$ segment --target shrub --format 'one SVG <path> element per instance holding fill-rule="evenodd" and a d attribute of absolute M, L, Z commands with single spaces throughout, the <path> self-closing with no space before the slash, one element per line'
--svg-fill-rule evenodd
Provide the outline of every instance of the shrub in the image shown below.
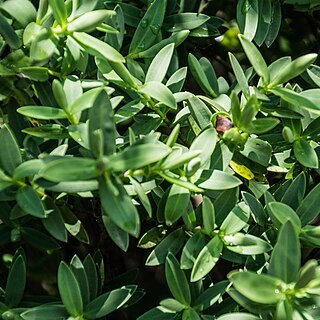
<path fill-rule="evenodd" d="M 0 242 L 2 249 L 1 303 L 0 307 L 2 319 L 121 319 L 220 319 L 320 319 L 320 268 L 317 261 L 320 232 L 318 221 L 320 134 L 320 73 L 318 56 L 320 31 L 318 18 L 319 0 L 261 0 L 215 1 L 153 0 L 120 1 L 0 0 L 0 98 L 1 102 L 0 157 Z M 305 33 L 298 40 L 299 28 Z"/>

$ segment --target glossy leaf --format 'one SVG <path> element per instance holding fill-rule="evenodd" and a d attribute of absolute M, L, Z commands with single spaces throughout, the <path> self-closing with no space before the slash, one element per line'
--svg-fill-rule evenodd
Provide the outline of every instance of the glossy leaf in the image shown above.
<path fill-rule="evenodd" d="M 193 267 L 194 263 L 200 252 L 203 248 L 208 242 L 209 238 L 204 234 L 200 231 L 196 231 L 192 236 L 187 242 L 183 248 L 180 261 L 181 265 L 181 269 L 190 269 Z"/>
<path fill-rule="evenodd" d="M 209 273 L 215 265 L 219 259 L 222 251 L 223 246 L 221 241 L 219 237 L 215 236 L 216 237 L 212 238 L 200 252 L 196 260 L 192 269 L 191 276 L 191 281 L 194 282 L 199 280 Z"/>
<path fill-rule="evenodd" d="M 157 37 L 163 23 L 167 1 L 159 0 L 154 0 L 151 4 L 143 17 L 140 21 L 138 26 L 135 32 L 129 48 L 129 53 L 132 54 L 143 51 L 151 46 L 155 41 Z"/>
<path fill-rule="evenodd" d="M 281 291 L 281 286 L 284 284 L 281 280 L 271 276 L 263 274 L 257 274 L 253 272 L 247 271 L 242 272 L 231 272 L 228 276 L 234 287 L 242 294 L 249 299 L 255 302 L 265 304 L 275 304 L 279 301 L 283 299 L 283 294 Z"/>

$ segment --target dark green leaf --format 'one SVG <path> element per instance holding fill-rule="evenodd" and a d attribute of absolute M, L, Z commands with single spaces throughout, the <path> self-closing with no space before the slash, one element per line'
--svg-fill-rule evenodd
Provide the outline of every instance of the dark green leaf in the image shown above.
<path fill-rule="evenodd" d="M 173 254 L 170 251 L 166 259 L 165 272 L 168 285 L 171 292 L 175 299 L 187 306 L 189 306 L 191 302 L 191 297 L 189 285 L 187 279 L 177 260 Z"/>
<path fill-rule="evenodd" d="M 10 307 L 14 307 L 18 305 L 23 297 L 26 281 L 26 266 L 24 258 L 20 254 L 15 260 L 14 259 L 10 268 L 5 289 L 5 294 L 4 296 L 6 304 Z"/>
<path fill-rule="evenodd" d="M 278 278 L 282 280 L 287 283 L 291 283 L 297 281 L 298 272 L 300 268 L 300 261 L 301 257 L 300 248 L 300 244 L 297 231 L 290 219 L 281 227 L 278 237 L 277 242 L 272 252 L 269 266 L 268 273 L 269 274 Z"/>
<path fill-rule="evenodd" d="M 102 206 L 105 212 L 116 225 L 126 232 L 136 237 L 139 235 L 140 229 L 140 221 L 138 212 L 136 208 L 133 204 L 123 185 L 119 179 L 111 177 L 106 181 L 102 179 L 99 182 L 99 192 Z"/>
<path fill-rule="evenodd" d="M 134 54 L 138 52 L 144 51 L 144 50 L 149 48 L 155 41 L 159 33 L 164 19 L 167 1 L 165 0 L 154 0 L 150 5 L 144 16 L 142 18 L 134 34 L 130 45 L 129 52 L 130 54 Z"/>
<path fill-rule="evenodd" d="M 219 259 L 223 248 L 223 245 L 219 237 L 220 236 L 216 236 L 211 239 L 201 251 L 198 256 L 194 264 L 191 274 L 191 281 L 194 282 L 199 280 L 208 274 L 212 269 L 215 265 Z"/>
<path fill-rule="evenodd" d="M 16 167 L 22 162 L 22 158 L 20 152 L 18 144 L 14 135 L 11 129 L 6 125 L 5 125 L 1 128 L 0 133 L 0 146 L 1 150 L 0 155 L 0 164 L 1 168 L 5 170 L 8 174 L 12 175 Z"/>
<path fill-rule="evenodd" d="M 170 252 L 174 254 L 178 253 L 185 241 L 185 236 L 184 232 L 182 228 L 179 228 L 171 233 L 160 242 L 157 246 L 150 254 L 147 259 L 146 264 L 148 266 L 155 266 L 164 263 L 168 252 Z"/>
<path fill-rule="evenodd" d="M 299 162 L 304 166 L 310 168 L 318 168 L 319 164 L 319 162 L 317 154 L 315 151 L 307 141 L 303 139 L 299 139 L 295 141 L 294 140 L 293 147 L 294 154 L 298 162 Z"/>
<path fill-rule="evenodd" d="M 302 201 L 297 209 L 297 214 L 300 218 L 302 226 L 304 226 L 309 223 L 316 217 L 317 217 L 320 212 L 320 207 L 317 205 L 319 200 L 320 194 L 320 184 L 319 184 L 314 187 Z"/>
<path fill-rule="evenodd" d="M 85 315 L 86 319 L 95 319 L 103 317 L 106 315 L 119 308 L 129 300 L 133 293 L 133 292 L 125 287 L 114 290 L 103 294 L 92 301 L 87 305 L 85 311 Z"/>
<path fill-rule="evenodd" d="M 41 218 L 45 218 L 47 215 L 47 213 L 41 200 L 37 192 L 30 186 L 26 185 L 26 186 L 20 188 L 17 193 L 16 198 L 19 205 L 24 211 L 33 216 Z"/>
<path fill-rule="evenodd" d="M 170 189 L 166 203 L 165 208 L 165 212 L 164 212 L 166 224 L 170 226 L 171 225 L 175 223 L 185 212 L 189 203 L 190 196 L 190 192 L 189 190 L 174 184 L 173 184 Z"/>
<path fill-rule="evenodd" d="M 83 303 L 80 288 L 76 278 L 74 274 L 65 262 L 61 262 L 59 266 L 58 273 L 58 287 L 61 299 L 65 307 L 71 315 L 75 317 L 79 315 L 82 315 L 83 311 Z"/>

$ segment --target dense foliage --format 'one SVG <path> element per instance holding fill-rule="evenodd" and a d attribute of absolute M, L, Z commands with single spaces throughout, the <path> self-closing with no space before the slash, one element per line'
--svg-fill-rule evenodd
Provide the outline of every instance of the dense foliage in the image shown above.
<path fill-rule="evenodd" d="M 320 181 L 320 68 L 318 55 L 320 39 L 319 0 L 240 0 L 236 1 L 162 0 L 103 1 L 97 0 L 0 0 L 0 242 L 2 255 L 0 285 L 0 314 L 3 319 L 34 320 L 90 319 L 189 320 L 320 319 L 320 267 L 318 263 L 320 240 L 319 212 Z"/>

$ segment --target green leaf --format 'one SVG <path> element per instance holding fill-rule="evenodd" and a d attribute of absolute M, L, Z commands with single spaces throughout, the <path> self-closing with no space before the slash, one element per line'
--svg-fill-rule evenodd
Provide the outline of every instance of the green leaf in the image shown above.
<path fill-rule="evenodd" d="M 198 313 L 193 309 L 186 309 L 185 311 L 184 309 L 182 316 L 182 320 L 200 320 L 202 319 Z"/>
<path fill-rule="evenodd" d="M 145 82 L 152 82 L 150 81 L 162 82 L 165 77 L 169 67 L 172 57 L 174 49 L 174 44 L 171 43 L 161 49 L 153 59 L 149 67 L 146 75 Z"/>
<path fill-rule="evenodd" d="M 107 315 L 113 311 L 120 308 L 123 305 L 129 300 L 133 293 L 132 290 L 123 287 L 123 288 L 110 291 L 101 295 L 92 301 L 87 305 L 84 313 L 86 319 L 95 319 L 103 317 Z"/>
<path fill-rule="evenodd" d="M 26 185 L 26 186 L 20 188 L 17 193 L 16 198 L 19 205 L 24 211 L 33 216 L 41 218 L 45 218 L 47 214 L 42 202 L 39 196 L 35 190 L 30 186 Z"/>
<path fill-rule="evenodd" d="M 22 163 L 22 159 L 17 141 L 11 129 L 6 124 L 1 128 L 0 133 L 0 146 L 1 150 L 0 155 L 0 164 L 1 168 L 5 170 L 8 174 L 12 175 L 16 167 Z"/>
<path fill-rule="evenodd" d="M 279 230 L 282 225 L 284 225 L 287 220 L 291 220 L 298 233 L 299 231 L 300 233 L 301 223 L 299 217 L 293 209 L 287 205 L 283 203 L 277 202 L 269 202 L 267 205 L 268 211 L 274 225 L 275 225 Z"/>
<path fill-rule="evenodd" d="M 257 163 L 263 166 L 267 167 L 271 158 L 272 152 L 272 148 L 270 144 L 267 141 L 255 138 L 253 138 L 249 137 L 245 145 L 243 150 L 240 153 L 252 161 Z"/>
<path fill-rule="evenodd" d="M 177 104 L 175 99 L 172 93 L 168 88 L 168 87 L 161 83 L 162 82 L 151 81 L 146 83 L 141 87 L 139 88 L 139 92 L 143 93 L 173 109 L 177 109 Z"/>
<path fill-rule="evenodd" d="M 181 303 L 175 299 L 171 298 L 169 298 L 162 300 L 160 303 L 161 306 L 169 310 L 170 310 L 174 311 L 179 312 L 185 309 L 185 305 Z"/>
<path fill-rule="evenodd" d="M 68 317 L 68 313 L 64 306 L 62 305 L 53 305 L 47 304 L 49 305 L 43 305 L 36 307 L 28 309 L 21 314 L 21 317 L 26 320 L 42 319 L 43 320 L 52 320 L 63 319 Z"/>
<path fill-rule="evenodd" d="M 249 207 L 243 202 L 241 202 L 236 205 L 224 220 L 219 230 L 223 230 L 224 234 L 233 234 L 241 230 L 246 226 L 250 216 L 250 214 Z"/>
<path fill-rule="evenodd" d="M 142 168 L 150 164 L 158 161 L 162 159 L 169 154 L 170 148 L 164 144 L 158 141 L 152 143 L 146 143 L 136 144 L 128 147 L 123 151 L 113 155 L 108 158 L 110 170 L 123 172 L 129 169 L 133 170 L 135 169 Z"/>
<path fill-rule="evenodd" d="M 188 58 L 188 62 L 190 69 L 190 71 L 202 90 L 209 95 L 215 98 L 218 94 L 217 90 L 217 86 L 215 83 L 212 87 L 212 80 L 207 77 L 206 71 L 208 64 L 208 62 L 203 62 L 207 60 L 201 60 L 202 64 L 197 60 L 195 56 L 190 53 L 189 52 Z"/>
<path fill-rule="evenodd" d="M 296 77 L 305 71 L 316 59 L 318 55 L 316 54 L 307 54 L 296 59 L 282 69 L 280 69 L 273 79 L 269 85 L 270 88 L 276 86 L 276 85 L 285 83 L 290 80 Z"/>
<path fill-rule="evenodd" d="M 201 129 L 203 130 L 208 127 L 208 126 L 211 122 L 212 113 L 206 105 L 206 104 L 202 102 L 199 98 L 195 96 L 191 96 L 188 100 L 189 109 L 192 116 L 200 128 Z"/>
<path fill-rule="evenodd" d="M 26 266 L 24 258 L 20 254 L 12 263 L 9 272 L 5 289 L 4 299 L 6 304 L 10 307 L 16 307 L 20 302 L 23 296 L 26 282 Z"/>
<path fill-rule="evenodd" d="M 261 46 L 263 42 L 264 42 L 269 30 L 270 24 L 272 17 L 272 5 L 271 1 L 267 0 L 261 0 L 263 1 L 258 1 L 258 5 L 259 5 L 258 9 L 259 11 L 258 24 L 256 32 L 254 39 L 258 46 Z"/>
<path fill-rule="evenodd" d="M 277 37 L 278 33 L 279 32 L 282 20 L 281 5 L 280 1 L 274 1 L 273 4 L 272 8 L 271 19 L 267 36 L 266 35 L 265 43 L 268 48 L 271 46 Z"/>
<path fill-rule="evenodd" d="M 170 226 L 176 222 L 185 212 L 188 206 L 190 197 L 190 191 L 187 189 L 174 184 L 173 184 L 170 189 L 166 203 L 165 208 L 165 212 L 164 212 L 166 224 Z"/>
<path fill-rule="evenodd" d="M 253 272 L 249 271 L 245 271 L 241 272 L 231 272 L 228 276 L 229 279 L 233 284 L 236 290 L 249 299 L 255 302 L 263 304 L 275 304 L 284 298 L 284 294 L 281 290 L 281 288 L 284 284 L 281 280 L 276 278 L 269 275 L 261 274 L 257 274 Z"/>
<path fill-rule="evenodd" d="M 134 188 L 134 189 L 138 196 L 142 204 L 147 212 L 149 217 L 151 218 L 152 216 L 152 209 L 150 201 L 145 191 L 140 183 L 135 179 L 131 177 L 129 177 L 130 181 Z"/>
<path fill-rule="evenodd" d="M 67 15 L 68 17 L 66 6 L 64 0 L 48 0 L 50 6 L 54 17 L 55 19 L 62 28 L 64 28 L 67 24 Z"/>
<path fill-rule="evenodd" d="M 11 48 L 16 49 L 20 47 L 21 46 L 21 42 L 15 31 L 12 27 L 8 22 L 6 18 L 0 13 L 0 33 L 5 40 Z"/>
<path fill-rule="evenodd" d="M 65 307 L 71 315 L 75 317 L 79 315 L 82 315 L 83 311 L 83 303 L 80 288 L 76 278 L 74 274 L 65 262 L 61 262 L 59 266 L 58 273 L 58 287 L 61 299 Z"/>
<path fill-rule="evenodd" d="M 70 263 L 70 269 L 76 278 L 77 282 L 78 282 L 81 294 L 83 305 L 86 305 L 89 301 L 89 285 L 87 275 L 83 265 L 81 261 L 77 255 L 74 255 Z"/>
<path fill-rule="evenodd" d="M 167 255 L 170 251 L 172 254 L 176 254 L 179 252 L 185 241 L 185 236 L 184 232 L 182 228 L 179 228 L 172 232 L 161 241 L 157 246 L 150 254 L 147 259 L 146 264 L 148 266 L 156 266 L 161 264 L 164 263 Z"/>
<path fill-rule="evenodd" d="M 246 127 L 247 132 L 256 134 L 260 134 L 268 132 L 277 126 L 280 122 L 280 120 L 275 118 L 267 117 L 265 118 L 261 118 L 255 119 L 249 123 Z"/>
<path fill-rule="evenodd" d="M 203 227 L 206 233 L 209 235 L 211 234 L 215 227 L 215 210 L 213 205 L 209 197 L 205 196 L 203 196 L 202 209 L 202 213 Z"/>
<path fill-rule="evenodd" d="M 31 1 L 25 0 L 10 0 L 2 3 L 0 7 L 1 9 L 10 15 L 19 22 L 19 23 L 22 27 L 26 27 L 28 23 L 29 23 L 35 20 L 36 16 L 36 10 Z"/>
<path fill-rule="evenodd" d="M 167 2 L 166 0 L 154 0 L 150 5 L 147 10 L 145 14 L 140 21 L 138 26 L 134 34 L 130 45 L 129 52 L 131 54 L 135 54 L 135 53 L 143 51 L 151 46 L 155 41 L 160 31 L 164 19 Z"/>
<path fill-rule="evenodd" d="M 311 168 L 318 168 L 319 166 L 319 162 L 317 154 L 315 151 L 307 141 L 303 139 L 299 139 L 295 141 L 294 140 L 293 147 L 294 154 L 298 162 L 300 162 L 303 166 Z"/>
<path fill-rule="evenodd" d="M 249 41 L 252 41 L 256 33 L 258 25 L 259 17 L 259 5 L 258 7 L 259 1 L 257 0 L 251 0 L 250 3 L 246 2 L 246 8 L 242 14 L 246 15 L 245 16 L 245 23 L 244 27 L 243 34 Z"/>
<path fill-rule="evenodd" d="M 267 216 L 262 205 L 261 204 L 254 196 L 249 193 L 245 192 L 243 192 L 243 196 L 244 200 L 249 207 L 254 219 L 259 225 L 264 226 L 267 221 Z"/>
<path fill-rule="evenodd" d="M 197 185 L 200 187 L 205 189 L 214 190 L 224 190 L 233 188 L 238 186 L 242 184 L 241 180 L 230 174 L 219 170 L 213 170 L 212 173 L 208 170 L 208 176 L 207 173 L 205 178 L 202 174 L 202 177 L 197 181 L 202 181 Z"/>
<path fill-rule="evenodd" d="M 124 231 L 115 224 L 113 222 L 108 216 L 104 213 L 102 217 L 103 222 L 107 232 L 110 237 L 115 244 L 121 249 L 125 252 L 126 252 L 129 246 L 129 235 L 128 233 Z"/>
<path fill-rule="evenodd" d="M 138 318 L 137 320 L 147 320 L 151 319 L 156 320 L 171 320 L 176 319 L 176 312 L 162 307 L 157 307 L 148 311 Z"/>
<path fill-rule="evenodd" d="M 46 251 L 51 250 L 49 251 L 57 250 L 61 248 L 57 241 L 56 241 L 42 232 L 39 231 L 35 229 L 27 227 L 21 227 L 21 233 L 23 237 L 23 241 L 24 240 L 29 243 L 36 248 L 37 248 L 43 251 Z"/>
<path fill-rule="evenodd" d="M 63 216 L 64 221 L 66 229 L 71 235 L 75 237 L 80 241 L 84 243 L 89 244 L 90 243 L 88 234 L 83 226 L 81 221 L 78 218 L 68 207 L 64 206 L 59 208 Z"/>
<path fill-rule="evenodd" d="M 233 319 L 242 320 L 257 320 L 261 319 L 261 318 L 251 314 L 247 313 L 230 313 L 218 317 L 217 320 L 235 320 Z"/>
<path fill-rule="evenodd" d="M 245 52 L 249 60 L 257 74 L 263 79 L 263 84 L 268 84 L 270 80 L 269 70 L 268 69 L 266 63 L 263 58 L 258 49 L 251 43 L 249 39 L 242 35 L 239 35 L 239 38 Z"/>
<path fill-rule="evenodd" d="M 181 258 L 180 263 L 181 261 L 181 269 L 191 269 L 193 266 L 200 252 L 203 248 L 208 242 L 208 237 L 200 231 L 196 231 L 192 236 L 187 242 L 184 247 L 182 251 Z"/>
<path fill-rule="evenodd" d="M 297 209 L 296 213 L 300 218 L 302 226 L 304 226 L 309 223 L 315 218 L 317 217 L 320 212 L 320 207 L 317 205 L 319 200 L 320 194 L 320 184 L 317 184 L 308 194 L 302 201 Z"/>
<path fill-rule="evenodd" d="M 141 237 L 137 246 L 140 248 L 147 249 L 151 248 L 155 246 L 164 238 L 166 234 L 166 230 L 164 229 L 163 225 L 159 225 L 155 227 L 154 227 L 149 230 Z"/>
<path fill-rule="evenodd" d="M 310 109 L 315 112 L 320 110 L 320 107 L 311 100 L 296 92 L 292 90 L 286 88 L 278 87 L 277 87 L 270 90 L 272 93 L 289 103 L 301 108 L 301 107 L 305 108 Z"/>
<path fill-rule="evenodd" d="M 191 12 L 184 12 L 180 13 L 168 16 L 165 19 L 164 27 L 170 32 L 174 32 L 182 30 L 191 30 L 196 28 L 202 25 L 207 21 L 211 18 L 210 17 L 204 14 Z"/>
<path fill-rule="evenodd" d="M 108 10 L 95 10 L 93 11 L 87 12 L 82 15 L 79 17 L 68 23 L 68 27 L 67 28 L 69 32 L 89 32 L 94 31 L 97 26 L 98 26 L 108 18 L 116 13 L 114 11 Z"/>
<path fill-rule="evenodd" d="M 99 176 L 101 174 L 97 168 L 97 161 L 93 159 L 86 158 L 64 157 L 61 158 L 56 160 L 51 161 L 44 166 L 44 168 L 40 170 L 39 174 L 46 179 L 50 181 L 58 182 L 65 181 L 69 181 L 88 180 Z"/>
<path fill-rule="evenodd" d="M 198 256 L 196 260 L 192 269 L 191 276 L 191 282 L 195 282 L 201 279 L 207 275 L 212 269 L 218 261 L 220 257 L 223 247 L 223 245 L 219 237 L 220 236 L 216 236 L 211 239 L 201 251 Z"/>
<path fill-rule="evenodd" d="M 161 170 L 172 170 L 180 167 L 185 164 L 189 162 L 190 163 L 192 159 L 197 159 L 201 161 L 198 157 L 201 153 L 202 152 L 197 150 L 193 151 L 189 151 L 183 152 L 182 148 L 178 147 L 174 147 L 169 155 L 159 164 L 158 164 Z"/>
<path fill-rule="evenodd" d="M 177 260 L 173 254 L 170 251 L 166 258 L 165 271 L 167 283 L 172 294 L 174 298 L 183 304 L 189 306 L 191 302 L 191 297 L 189 285 L 186 277 L 184 273 L 180 268 L 180 266 Z"/>
<path fill-rule="evenodd" d="M 95 99 L 89 115 L 89 137 L 90 147 L 93 153 L 97 158 L 106 155 L 110 155 L 115 153 L 115 144 L 116 130 L 114 121 L 112 105 L 109 97 L 105 90 L 103 90 L 97 95 Z"/>
<path fill-rule="evenodd" d="M 92 301 L 97 296 L 98 292 L 98 277 L 97 268 L 93 259 L 91 255 L 89 253 L 84 260 L 83 264 L 86 274 L 88 280 L 89 290 L 89 300 Z"/>
<path fill-rule="evenodd" d="M 49 211 L 52 211 L 48 214 L 46 218 L 42 219 L 42 222 L 45 228 L 52 236 L 61 241 L 66 242 L 67 242 L 67 232 L 65 227 L 63 218 L 59 209 L 52 201 L 47 198 L 46 201 L 46 206 Z"/>
<path fill-rule="evenodd" d="M 248 94 L 249 90 L 249 87 L 247 79 L 243 70 L 240 64 L 234 55 L 230 52 L 229 51 L 229 56 L 230 62 L 239 86 L 241 90 L 244 94 Z"/>
<path fill-rule="evenodd" d="M 233 252 L 244 255 L 255 255 L 264 253 L 269 251 L 272 249 L 271 245 L 262 239 L 253 235 L 240 233 L 237 233 L 233 235 L 228 235 L 224 236 L 224 239 L 227 249 Z"/>
<path fill-rule="evenodd" d="M 44 82 L 44 81 L 48 80 L 49 76 L 48 72 L 48 68 L 35 66 L 31 66 L 29 67 L 25 67 L 19 68 L 19 71 L 25 75 L 27 77 L 34 81 L 40 81 Z"/>
<path fill-rule="evenodd" d="M 31 118 L 47 120 L 62 119 L 67 118 L 67 114 L 61 109 L 56 108 L 47 106 L 25 106 L 20 108 L 16 110 L 23 115 Z"/>
<path fill-rule="evenodd" d="M 81 46 L 85 51 L 94 56 L 100 57 L 109 61 L 117 63 L 121 63 L 124 62 L 124 57 L 117 51 L 112 47 L 105 42 L 102 41 L 86 33 L 82 32 L 74 32 L 72 36 Z"/>
<path fill-rule="evenodd" d="M 139 235 L 140 229 L 140 221 L 138 212 L 136 208 L 133 204 L 129 196 L 124 188 L 122 182 L 117 178 L 109 177 L 106 181 L 102 179 L 99 182 L 99 193 L 101 201 L 102 206 L 105 212 L 116 225 L 126 232 L 136 237 Z"/>
<path fill-rule="evenodd" d="M 229 281 L 222 281 L 214 285 L 212 285 L 200 294 L 196 299 L 194 303 L 195 307 L 196 308 L 202 311 L 210 307 L 211 306 L 220 299 L 220 297 L 224 294 L 226 290 L 229 286 L 230 285 Z"/>
<path fill-rule="evenodd" d="M 304 266 L 300 269 L 298 276 L 298 279 L 295 285 L 295 289 L 303 288 L 307 286 L 314 278 L 315 280 L 318 264 L 319 263 L 315 260 L 313 259 L 308 261 L 307 261 Z"/>
<path fill-rule="evenodd" d="M 157 43 L 152 46 L 146 50 L 142 51 L 136 53 L 131 55 L 133 59 L 138 58 L 153 58 L 161 49 L 170 44 L 173 43 L 175 47 L 179 46 L 188 36 L 191 32 L 188 30 L 183 30 L 181 31 L 175 32 L 168 38 L 164 39 Z"/>
<path fill-rule="evenodd" d="M 288 188 L 285 192 L 281 199 L 281 202 L 286 204 L 290 206 L 292 209 L 296 210 L 300 204 L 303 199 L 306 189 L 306 177 L 304 173 L 305 172 L 301 172 L 292 182 Z"/>
<path fill-rule="evenodd" d="M 282 280 L 287 283 L 291 283 L 297 281 L 298 272 L 300 268 L 300 261 L 301 257 L 299 237 L 296 229 L 291 220 L 288 220 L 281 228 L 278 237 L 277 242 L 272 252 L 269 266 L 268 273 L 269 274 L 278 278 Z"/>

